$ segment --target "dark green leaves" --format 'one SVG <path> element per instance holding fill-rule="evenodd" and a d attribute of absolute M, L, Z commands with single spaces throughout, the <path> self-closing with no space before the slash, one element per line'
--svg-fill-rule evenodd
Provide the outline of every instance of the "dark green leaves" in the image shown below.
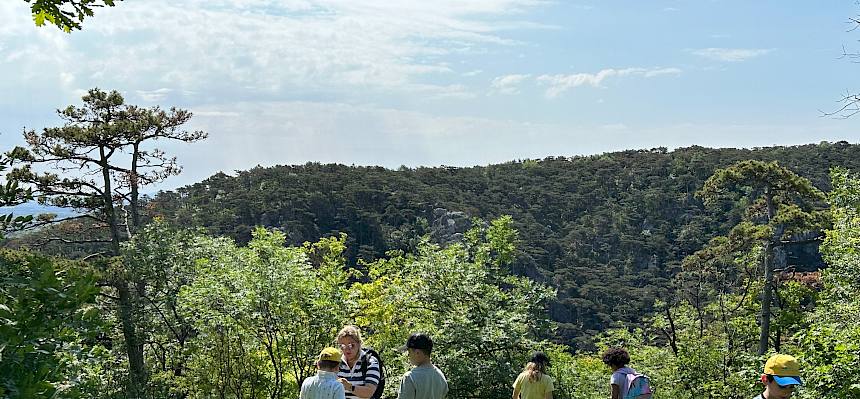
<path fill-rule="evenodd" d="M 36 26 L 43 26 L 47 23 L 53 24 L 67 33 L 72 31 L 81 29 L 83 21 L 87 17 L 92 17 L 96 8 L 108 6 L 113 7 L 116 1 L 122 0 L 23 0 L 30 4 L 31 12 Z"/>

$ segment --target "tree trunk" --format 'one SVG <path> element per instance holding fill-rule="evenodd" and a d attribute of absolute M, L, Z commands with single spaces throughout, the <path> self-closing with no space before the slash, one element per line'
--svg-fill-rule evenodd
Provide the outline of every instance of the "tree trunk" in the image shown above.
<path fill-rule="evenodd" d="M 133 399 L 146 398 L 146 370 L 144 362 L 143 345 L 138 336 L 134 316 L 134 300 L 128 286 L 127 277 L 120 273 L 112 278 L 112 284 L 117 291 L 118 301 L 118 314 L 125 343 L 125 347 L 129 363 L 128 390 L 128 396 Z M 100 163 L 104 185 L 103 199 L 105 216 L 108 221 L 111 238 L 111 248 L 114 256 L 118 256 L 120 252 L 119 240 L 120 241 L 119 229 L 114 209 L 110 171 L 107 157 L 105 153 L 105 147 L 100 147 Z"/>
<path fill-rule="evenodd" d="M 118 311 L 129 363 L 128 389 L 127 393 L 129 398 L 136 399 L 146 398 L 146 370 L 144 362 L 143 343 L 139 339 L 136 329 L 136 324 L 134 318 L 133 299 L 127 283 L 124 278 L 117 278 L 114 284 L 118 294 Z"/>
<path fill-rule="evenodd" d="M 133 145 L 131 173 L 129 177 L 130 181 L 130 204 L 132 221 L 132 225 L 129 230 L 133 233 L 140 227 L 139 209 L 139 183 L 138 164 L 140 155 L 139 148 L 140 143 L 135 142 Z"/>
<path fill-rule="evenodd" d="M 770 240 L 765 245 L 765 252 L 764 265 L 765 271 L 763 292 L 761 298 L 762 302 L 761 309 L 761 328 L 758 354 L 762 355 L 766 353 L 769 347 L 769 343 L 771 315 L 771 305 L 773 300 L 774 284 L 774 273 L 775 265 L 782 265 L 785 261 L 785 253 L 780 244 L 781 239 L 786 227 L 782 225 L 778 225 L 773 227 L 773 234 Z M 769 188 L 765 188 L 765 199 L 767 207 L 768 218 L 768 222 L 772 221 L 776 213 L 776 209 L 773 199 L 773 195 Z"/>
<path fill-rule="evenodd" d="M 772 254 L 773 248 L 769 241 L 765 246 L 765 257 L 764 264 L 765 272 L 763 293 L 761 297 L 761 320 L 760 339 L 758 351 L 759 356 L 767 352 L 769 345 L 770 322 L 771 316 L 771 305 L 773 294 L 773 277 Z"/>
<path fill-rule="evenodd" d="M 678 354 L 677 338 L 675 325 L 674 320 L 671 314 L 671 307 L 667 304 L 665 311 L 666 313 L 667 319 L 669 323 L 671 333 L 669 337 L 670 341 L 670 346 L 672 350 L 674 355 L 677 356 Z"/>

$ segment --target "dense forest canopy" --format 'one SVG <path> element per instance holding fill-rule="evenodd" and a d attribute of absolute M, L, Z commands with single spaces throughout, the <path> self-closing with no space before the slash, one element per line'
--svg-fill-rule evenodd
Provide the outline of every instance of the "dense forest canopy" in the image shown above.
<path fill-rule="evenodd" d="M 598 352 L 617 345 L 630 349 L 633 367 L 648 374 L 660 397 L 746 398 L 762 389 L 756 382 L 764 359 L 776 350 L 795 354 L 803 361 L 806 384 L 799 397 L 860 397 L 855 385 L 846 386 L 847 370 L 858 363 L 855 297 L 859 178 L 843 166 L 858 169 L 858 146 L 842 142 L 748 150 L 692 148 L 627 152 L 466 168 L 387 169 L 313 164 L 252 169 L 232 177 L 221 173 L 203 182 L 138 202 L 143 207 L 140 229 L 115 235 L 123 240 L 117 255 L 104 256 L 106 243 L 64 243 L 62 236 L 104 234 L 105 227 L 75 219 L 7 240 L 7 244 L 48 252 L 85 261 L 75 261 L 4 249 L 0 259 L 10 274 L 0 279 L 0 334 L 6 342 L 0 393 L 16 397 L 42 395 L 65 397 L 294 397 L 302 381 L 313 373 L 311 360 L 340 326 L 355 323 L 368 331 L 367 343 L 384 355 L 388 375 L 395 381 L 411 366 L 395 350 L 411 331 L 428 331 L 440 345 L 433 358 L 446 373 L 453 397 L 504 398 L 531 350 L 542 349 L 551 355 L 558 398 L 587 399 L 603 397 L 608 370 Z M 387 399 L 396 395 L 396 383 L 386 388 Z M 119 202 L 119 213 L 134 205 Z M 761 314 L 772 315 L 765 328 Z"/>
<path fill-rule="evenodd" d="M 706 209 L 694 194 L 715 170 L 745 159 L 774 161 L 809 180 L 820 190 L 830 191 L 828 172 L 833 166 L 860 168 L 860 146 L 844 142 L 749 149 L 714 149 L 699 147 L 626 151 L 579 157 L 552 157 L 479 167 L 428 167 L 391 169 L 313 163 L 297 166 L 260 167 L 230 175 L 219 173 L 199 183 L 170 192 L 160 192 L 148 205 L 149 212 L 179 225 L 204 227 L 212 234 L 232 237 L 239 242 L 248 242 L 254 225 L 284 230 L 289 244 L 296 245 L 345 232 L 347 265 L 361 269 L 360 260 L 375 260 L 391 250 L 413 250 L 422 235 L 432 233 L 441 242 L 450 239 L 461 219 L 473 217 L 488 219 L 511 214 L 521 241 L 510 270 L 557 288 L 559 296 L 550 304 L 550 316 L 559 324 L 554 338 L 580 349 L 592 346 L 592 337 L 617 322 L 638 323 L 658 299 L 671 300 L 670 279 L 679 272 L 682 259 L 700 249 L 710 238 L 725 233 L 742 218 L 744 204 L 725 205 L 718 209 Z M 788 265 L 798 271 L 815 271 L 822 265 L 815 243 L 788 247 Z"/>

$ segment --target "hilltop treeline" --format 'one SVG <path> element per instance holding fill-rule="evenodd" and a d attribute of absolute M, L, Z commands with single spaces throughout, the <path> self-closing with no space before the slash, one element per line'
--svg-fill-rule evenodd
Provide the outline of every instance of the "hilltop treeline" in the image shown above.
<path fill-rule="evenodd" d="M 511 214 L 521 238 L 510 270 L 557 288 L 558 294 L 549 306 L 550 317 L 558 323 L 554 338 L 576 347 L 591 347 L 592 337 L 617 322 L 639 323 L 642 315 L 650 313 L 655 300 L 671 296 L 670 283 L 685 257 L 702 248 L 710 238 L 724 233 L 741 219 L 745 204 L 728 205 L 720 209 L 705 209 L 695 193 L 715 170 L 741 160 L 777 161 L 826 192 L 830 190 L 828 172 L 835 165 L 857 170 L 860 165 L 860 146 L 844 142 L 751 149 L 715 149 L 692 147 L 668 151 L 663 148 L 578 157 L 555 157 L 470 168 L 428 167 L 391 169 L 313 163 L 297 166 L 260 167 L 230 175 L 219 173 L 201 182 L 170 192 L 159 193 L 148 205 L 149 213 L 181 226 L 204 226 L 213 235 L 231 237 L 241 244 L 249 241 L 254 225 L 283 230 L 291 246 L 345 232 L 347 265 L 362 270 L 361 260 L 379 259 L 389 250 L 414 251 L 421 237 L 439 228 L 439 208 L 487 220 Z M 788 265 L 800 270 L 815 270 L 822 265 L 814 243 L 788 249 Z"/>

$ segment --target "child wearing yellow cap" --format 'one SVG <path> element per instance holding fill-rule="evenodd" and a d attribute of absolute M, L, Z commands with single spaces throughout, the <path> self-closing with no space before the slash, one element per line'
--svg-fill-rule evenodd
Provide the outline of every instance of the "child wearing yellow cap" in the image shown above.
<path fill-rule="evenodd" d="M 342 385 L 337 379 L 337 373 L 339 368 L 342 355 L 341 351 L 335 348 L 327 347 L 321 351 L 316 364 L 318 370 L 316 375 L 308 378 L 302 384 L 299 399 L 345 399 L 345 393 Z"/>
<path fill-rule="evenodd" d="M 787 399 L 791 397 L 796 387 L 803 384 L 800 377 L 800 368 L 797 359 L 789 355 L 779 354 L 775 354 L 768 359 L 765 365 L 764 372 L 761 377 L 761 381 L 765 386 L 765 391 L 753 399 Z"/>

